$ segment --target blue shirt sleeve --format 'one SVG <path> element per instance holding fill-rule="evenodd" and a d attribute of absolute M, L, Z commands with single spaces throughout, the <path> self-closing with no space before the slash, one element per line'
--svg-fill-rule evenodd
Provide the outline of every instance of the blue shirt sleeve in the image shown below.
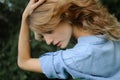
<path fill-rule="evenodd" d="M 41 67 L 42 67 L 43 73 L 49 78 L 53 78 L 66 79 L 68 76 L 68 74 L 65 68 L 66 67 L 62 59 L 62 53 L 61 55 L 62 51 L 56 51 L 58 52 L 53 52 L 47 53 L 43 55 L 39 58 Z"/>
<path fill-rule="evenodd" d="M 82 59 L 83 59 L 89 56 L 90 55 L 89 53 L 81 54 L 78 53 L 81 53 L 85 51 L 86 51 L 87 48 L 85 48 L 89 46 L 87 44 L 86 47 L 81 47 L 81 48 L 76 45 L 74 48 L 70 49 L 62 50 L 54 52 L 49 52 L 45 54 L 42 55 L 39 60 L 40 60 L 40 64 L 42 68 L 44 74 L 49 78 L 56 78 L 63 79 L 67 79 L 70 74 L 72 77 L 72 73 L 71 75 L 70 72 L 72 68 L 69 66 L 72 65 L 74 67 L 75 67 L 77 63 L 73 61 L 75 60 L 73 59 L 79 59 L 77 58 Z M 78 56 L 78 54 L 79 54 L 79 55 L 81 56 Z M 77 54 L 77 57 L 74 56 L 76 56 Z M 74 62 L 74 65 L 71 64 L 73 64 Z M 80 65 L 79 68 L 81 67 Z"/>
<path fill-rule="evenodd" d="M 42 68 L 44 74 L 49 78 L 56 78 L 63 79 L 67 79 L 70 74 L 72 77 L 72 73 L 71 75 L 70 72 L 72 68 L 70 66 L 72 65 L 73 67 L 77 67 L 75 66 L 79 64 L 75 62 L 76 60 L 76 59 L 80 58 L 78 59 L 83 59 L 89 56 L 91 54 L 87 53 L 83 54 L 79 54 L 80 53 L 84 52 L 84 50 L 85 52 L 87 48 L 83 47 L 80 48 L 76 46 L 77 47 L 71 48 L 73 49 L 62 50 L 55 52 L 51 52 L 44 54 L 40 57 L 40 64 Z M 80 68 L 81 68 L 80 64 L 79 67 Z M 85 46 L 88 47 L 88 45 Z M 78 57 L 78 54 L 80 55 Z M 75 57 L 76 55 L 77 57 Z"/>

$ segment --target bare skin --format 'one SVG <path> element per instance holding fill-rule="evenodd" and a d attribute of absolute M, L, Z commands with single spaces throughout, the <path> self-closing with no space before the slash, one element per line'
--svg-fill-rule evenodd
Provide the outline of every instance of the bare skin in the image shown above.
<path fill-rule="evenodd" d="M 39 1 L 34 0 L 30 0 L 26 8 L 23 13 L 22 18 L 22 20 L 20 32 L 18 46 L 18 66 L 23 69 L 26 70 L 31 71 L 38 72 L 42 73 L 42 68 L 41 70 L 39 59 L 31 58 L 30 53 L 31 55 L 30 48 L 30 41 L 29 43 L 30 37 L 30 30 L 26 20 L 27 18 L 37 6 L 41 5 L 45 0 L 37 0 Z"/>

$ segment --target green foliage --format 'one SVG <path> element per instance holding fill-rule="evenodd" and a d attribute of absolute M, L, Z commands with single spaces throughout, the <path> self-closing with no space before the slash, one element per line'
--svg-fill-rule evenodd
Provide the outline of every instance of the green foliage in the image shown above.
<path fill-rule="evenodd" d="M 47 79 L 44 75 L 37 73 L 30 72 L 24 71 L 19 69 L 17 65 L 17 53 L 18 35 L 20 27 L 21 17 L 21 16 L 26 4 L 27 4 L 28 0 L 27 1 L 25 0 L 0 0 L 0 80 L 33 80 L 47 80 Z M 39 42 L 34 40 L 33 37 L 34 37 L 32 32 L 31 35 L 31 45 L 32 57 L 38 57 L 42 54 L 46 52 L 58 50 L 60 49 L 54 46 L 53 45 L 49 46 L 46 45 L 45 42 Z M 113 14 L 120 20 L 120 0 L 101 0 L 106 7 L 108 7 L 108 10 Z M 71 41 L 71 44 L 67 47 L 69 48 L 73 46 L 75 42 L 73 41 Z M 80 79 L 75 79 L 78 80 Z"/>

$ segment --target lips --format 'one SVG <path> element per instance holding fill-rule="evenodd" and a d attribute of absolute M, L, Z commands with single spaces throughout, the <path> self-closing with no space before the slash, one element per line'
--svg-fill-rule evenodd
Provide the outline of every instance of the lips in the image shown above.
<path fill-rule="evenodd" d="M 60 47 L 61 46 L 61 42 L 60 41 L 54 45 L 56 45 L 56 46 Z"/>

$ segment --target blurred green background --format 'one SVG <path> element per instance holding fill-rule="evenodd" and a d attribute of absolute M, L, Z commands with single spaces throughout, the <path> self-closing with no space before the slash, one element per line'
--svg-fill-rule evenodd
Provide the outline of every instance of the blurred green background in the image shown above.
<path fill-rule="evenodd" d="M 29 0 L 0 0 L 0 80 L 33 80 L 47 80 L 47 79 L 44 75 L 37 73 L 32 72 L 24 71 L 18 68 L 17 63 L 17 53 L 18 37 L 20 26 L 21 20 L 21 16 L 24 9 Z M 39 57 L 40 55 L 41 54 L 45 52 L 59 50 L 59 48 L 57 48 L 54 46 L 48 46 L 44 43 L 46 42 L 41 42 L 35 41 L 33 37 L 34 37 L 32 32 L 31 35 L 31 45 L 32 57 Z M 101 0 L 103 4 L 104 5 L 108 8 L 109 12 L 117 17 L 120 22 L 120 0 Z M 71 43 L 68 47 L 68 48 L 73 46 L 75 42 L 73 41 L 71 41 Z"/>

